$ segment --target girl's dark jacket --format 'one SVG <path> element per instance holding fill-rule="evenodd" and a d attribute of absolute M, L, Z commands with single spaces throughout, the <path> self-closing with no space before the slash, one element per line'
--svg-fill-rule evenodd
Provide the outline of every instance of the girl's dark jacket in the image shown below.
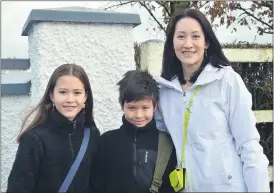
<path fill-rule="evenodd" d="M 74 120 L 75 121 L 70 121 L 61 114 L 55 109 L 55 111 L 51 112 L 47 121 L 43 124 L 27 131 L 21 137 L 15 160 L 10 174 L 8 180 L 7 192 L 23 192 L 56 193 L 59 189 L 71 167 L 71 166 L 75 159 L 81 146 L 84 133 L 84 128 L 88 126 L 85 123 L 85 116 L 81 110 Z M 91 127 L 90 139 L 88 147 L 84 157 L 74 178 L 67 192 L 70 193 L 83 193 L 91 191 L 90 173 L 93 156 L 95 151 L 100 134 L 98 129 L 94 126 Z"/>

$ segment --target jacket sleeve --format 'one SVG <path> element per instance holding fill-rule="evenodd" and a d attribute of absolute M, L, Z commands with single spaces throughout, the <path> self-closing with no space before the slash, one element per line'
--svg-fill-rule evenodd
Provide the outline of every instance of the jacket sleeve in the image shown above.
<path fill-rule="evenodd" d="M 231 131 L 236 143 L 236 149 L 243 163 L 243 174 L 246 185 L 249 192 L 270 192 L 268 171 L 267 168 L 269 163 L 268 160 L 264 154 L 262 146 L 259 144 L 260 136 L 257 130 L 256 125 L 256 119 L 252 111 L 252 97 L 241 78 L 238 74 L 234 72 L 234 74 L 230 76 L 228 85 L 228 89 L 226 90 L 228 99 L 228 120 Z"/>
<path fill-rule="evenodd" d="M 99 143 L 95 154 L 94 155 L 93 161 L 91 169 L 91 185 L 92 189 L 91 193 L 104 193 L 105 191 L 105 175 L 106 173 L 105 168 L 104 149 L 102 135 L 99 140 Z"/>
<path fill-rule="evenodd" d="M 42 150 L 41 143 L 39 143 L 39 141 L 38 136 L 34 135 L 33 133 L 27 132 L 21 136 L 19 145 L 13 165 L 8 179 L 7 192 L 31 192 L 34 190 L 36 183 L 39 168 L 40 164 L 40 159 L 42 155 Z"/>

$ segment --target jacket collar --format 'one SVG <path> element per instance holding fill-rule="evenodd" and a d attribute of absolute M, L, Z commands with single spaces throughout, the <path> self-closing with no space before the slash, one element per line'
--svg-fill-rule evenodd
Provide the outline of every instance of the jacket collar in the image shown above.
<path fill-rule="evenodd" d="M 224 68 L 232 68 L 230 67 L 217 68 L 208 63 L 201 73 L 194 84 L 193 83 L 193 87 L 200 85 L 204 85 L 212 82 L 216 80 L 218 80 L 222 78 L 224 74 Z M 163 86 L 168 88 L 172 88 L 179 91 L 182 91 L 180 83 L 178 79 L 178 77 L 176 77 L 170 81 L 167 80 L 161 77 L 155 77 L 155 79 L 160 86 Z"/>
<path fill-rule="evenodd" d="M 125 115 L 123 115 L 122 120 L 123 123 L 122 128 L 132 133 L 139 132 L 145 132 L 155 129 L 156 131 L 156 123 L 154 119 L 154 117 L 146 126 L 142 127 L 137 127 L 129 122 L 125 119 Z"/>
<path fill-rule="evenodd" d="M 50 124 L 52 124 L 52 128 L 56 128 L 59 130 L 65 131 L 71 133 L 72 133 L 74 129 L 78 129 L 83 128 L 83 127 L 85 123 L 85 116 L 82 109 L 77 115 L 73 121 L 68 120 L 68 119 L 61 114 L 56 108 L 57 107 L 54 107 L 54 111 L 49 111 Z"/>

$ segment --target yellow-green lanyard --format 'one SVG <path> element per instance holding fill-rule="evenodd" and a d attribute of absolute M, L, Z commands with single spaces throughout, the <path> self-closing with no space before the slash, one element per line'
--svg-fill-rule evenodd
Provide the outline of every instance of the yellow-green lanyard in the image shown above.
<path fill-rule="evenodd" d="M 182 153 L 181 157 L 180 164 L 181 165 L 185 158 L 185 149 L 187 137 L 187 132 L 189 119 L 190 113 L 190 109 L 192 105 L 194 99 L 196 95 L 200 88 L 200 86 L 197 86 L 195 89 L 193 94 L 188 104 L 188 108 L 187 106 L 184 119 L 184 136 L 182 146 Z"/>

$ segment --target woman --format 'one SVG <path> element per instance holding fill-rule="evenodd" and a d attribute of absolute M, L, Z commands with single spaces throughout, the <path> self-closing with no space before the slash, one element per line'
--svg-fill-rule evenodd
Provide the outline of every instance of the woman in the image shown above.
<path fill-rule="evenodd" d="M 22 130 L 27 120 L 35 111 L 36 113 L 29 125 L 21 132 L 18 138 L 19 145 L 16 156 L 8 181 L 8 185 L 7 192 L 69 192 L 74 193 L 87 192 L 91 191 L 90 173 L 92 160 L 100 133 L 96 127 L 93 117 L 93 101 L 92 92 L 87 74 L 82 67 L 74 64 L 65 64 L 58 67 L 51 76 L 44 94 L 37 107 L 32 110 L 23 123 Z M 75 164 L 75 160 L 80 163 L 79 169 Z M 78 153 L 83 156 L 82 160 L 78 157 Z M 83 149 L 82 153 L 78 152 Z"/>
<path fill-rule="evenodd" d="M 259 142 L 260 137 L 255 126 L 256 120 L 251 108 L 252 104 L 252 98 L 241 78 L 230 66 L 229 62 L 223 53 L 220 44 L 215 35 L 210 24 L 206 18 L 199 10 L 191 9 L 185 9 L 176 15 L 169 25 L 164 50 L 161 78 L 155 78 L 160 86 L 160 100 L 158 110 L 155 114 L 158 129 L 169 132 L 175 144 L 178 163 L 177 169 L 184 168 L 181 173 L 186 179 L 185 187 L 176 187 L 185 191 L 224 192 L 269 192 L 269 182 L 267 169 L 268 161 Z M 175 186 L 174 179 L 170 181 Z M 174 178 L 174 172 L 170 177 Z"/>

